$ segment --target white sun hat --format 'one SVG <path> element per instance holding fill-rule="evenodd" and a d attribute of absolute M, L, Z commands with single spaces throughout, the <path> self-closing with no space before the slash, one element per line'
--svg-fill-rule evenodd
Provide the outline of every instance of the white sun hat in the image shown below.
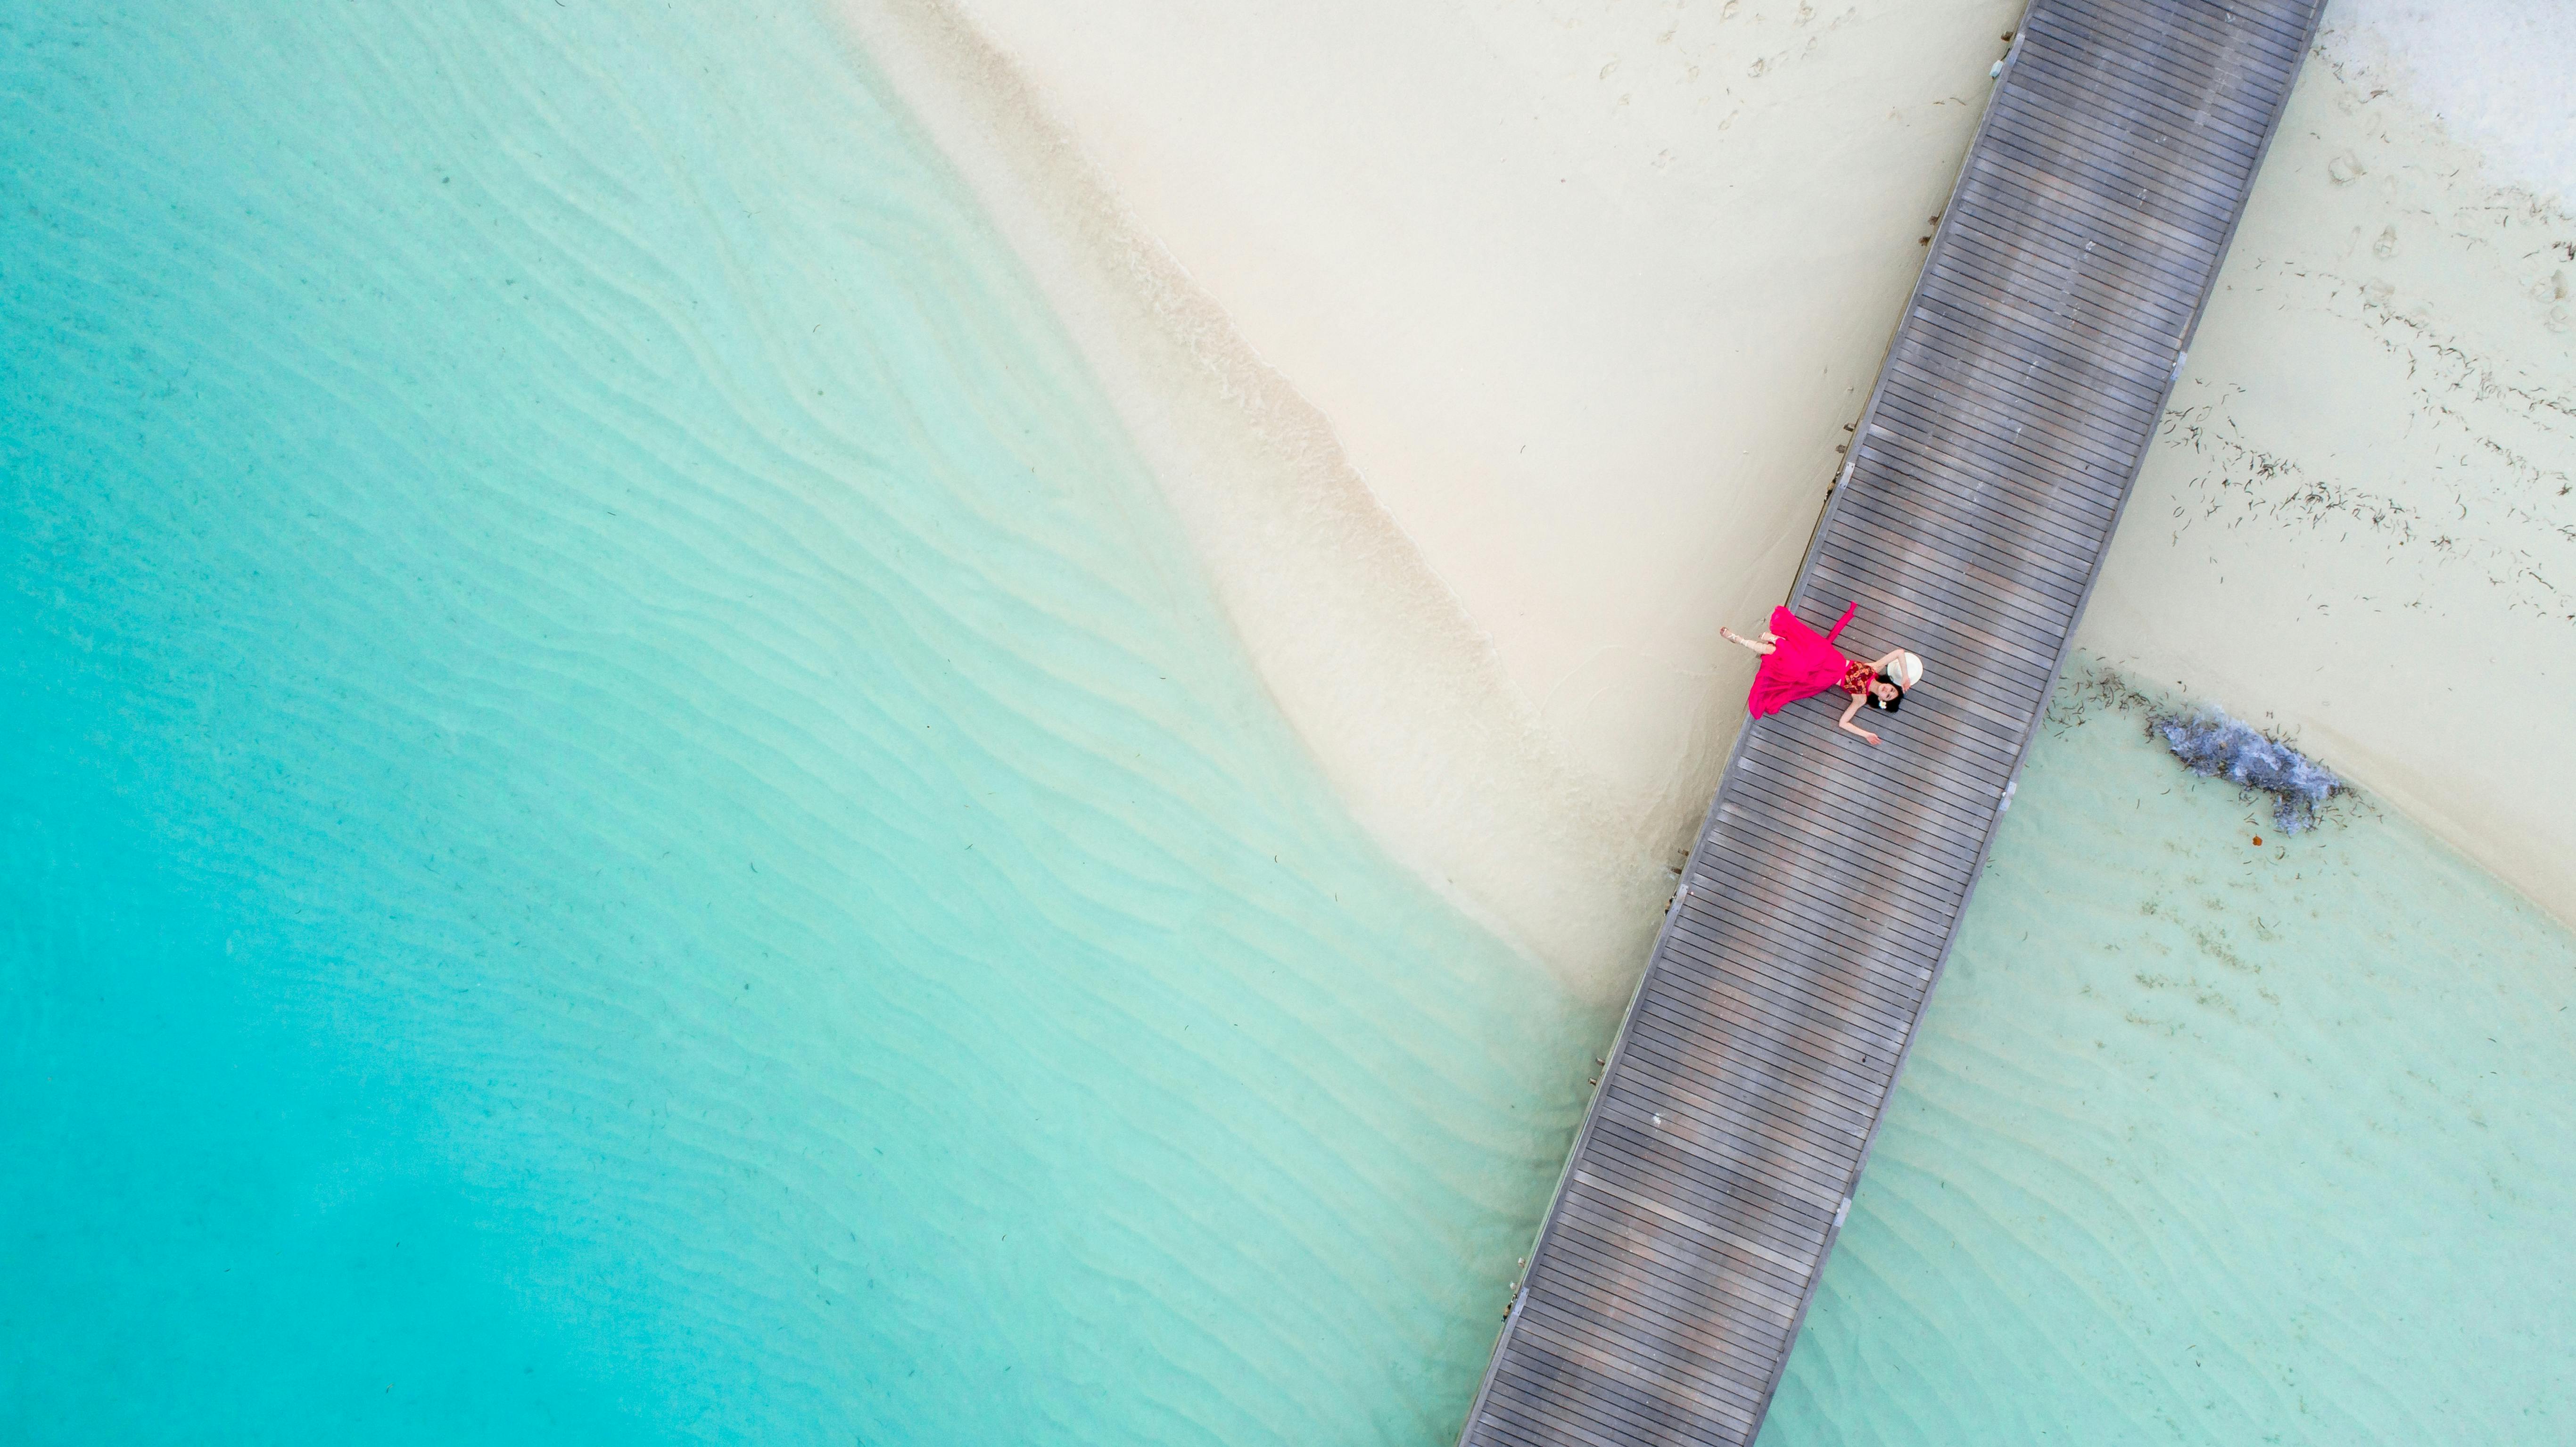
<path fill-rule="evenodd" d="M 1912 652 L 1900 652 L 1889 670 L 1889 676 L 1900 688 L 1910 690 L 1920 681 L 1924 670 L 1922 660 Z"/>

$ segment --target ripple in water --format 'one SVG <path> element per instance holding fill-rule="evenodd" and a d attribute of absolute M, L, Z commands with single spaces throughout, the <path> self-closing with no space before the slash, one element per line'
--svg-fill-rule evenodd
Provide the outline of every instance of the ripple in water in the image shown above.
<path fill-rule="evenodd" d="M 0 971 L 10 1005 L 0 1135 L 0 1436 L 12 1442 L 1439 1442 L 1455 1431 L 1607 1026 L 1378 855 L 1337 807 L 1242 661 L 1152 487 L 1033 290 L 883 91 L 804 7 L 209 5 L 39 6 L 0 20 L 12 163 L 0 177 L 0 456 L 6 463 L 6 785 Z"/>
<path fill-rule="evenodd" d="M 2281 839 L 2270 799 L 2186 774 L 2144 731 L 2136 711 L 2081 705 L 2120 689 L 2070 687 L 2033 755 L 1762 1436 L 1765 1447 L 1836 1443 L 2542 1443 L 2568 1440 L 2576 1408 L 2567 1344 L 2576 1312 L 2576 1241 L 2565 1228 L 2576 1157 L 2576 937 L 2406 821 L 2338 802 L 2315 832 Z"/>

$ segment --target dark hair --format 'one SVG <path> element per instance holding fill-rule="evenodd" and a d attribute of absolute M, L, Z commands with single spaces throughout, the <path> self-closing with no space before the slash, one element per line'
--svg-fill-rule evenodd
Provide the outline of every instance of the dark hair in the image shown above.
<path fill-rule="evenodd" d="M 1886 672 L 1882 670 L 1876 674 L 1871 687 L 1863 694 L 1867 703 L 1880 711 L 1892 714 L 1899 710 L 1905 690 Z M 1882 699 L 1876 695 L 1874 685 L 1879 682 L 1884 682 L 1897 689 L 1897 696 L 1892 699 Z"/>

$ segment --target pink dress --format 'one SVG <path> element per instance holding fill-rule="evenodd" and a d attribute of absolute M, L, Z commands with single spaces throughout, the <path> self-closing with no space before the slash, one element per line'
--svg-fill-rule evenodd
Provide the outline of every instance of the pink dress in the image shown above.
<path fill-rule="evenodd" d="M 1866 669 L 1867 665 L 1841 655 L 1833 642 L 1856 613 L 1856 603 L 1848 605 L 1834 627 L 1821 637 L 1784 607 L 1775 608 L 1767 626 L 1778 638 L 1773 651 L 1762 658 L 1748 700 L 1748 711 L 1756 718 L 1776 713 L 1790 703 L 1840 687 L 1857 694 L 1868 686 L 1864 678 L 1860 689 L 1850 688 L 1855 668 Z"/>

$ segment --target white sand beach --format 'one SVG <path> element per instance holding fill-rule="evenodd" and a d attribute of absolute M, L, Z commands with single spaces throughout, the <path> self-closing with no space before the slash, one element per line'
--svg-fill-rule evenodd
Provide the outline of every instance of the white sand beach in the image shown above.
<path fill-rule="evenodd" d="M 1714 641 L 1719 623 L 1751 624 L 1784 593 L 2021 9 L 2009 0 L 1472 3 L 1207 7 L 1162 0 L 845 0 L 850 25 L 1028 259 L 1164 482 L 1273 693 L 1358 815 L 1402 859 L 1585 991 L 1606 998 L 1630 981 L 1737 722 L 1750 659 Z M 2300 736 L 2327 760 L 2566 917 L 2576 918 L 2576 823 L 2560 808 L 2576 775 L 2576 719 L 2540 705 L 2576 632 L 2576 333 L 2569 332 L 2576 222 L 2537 195 L 2568 149 L 2487 87 L 2419 81 L 2388 56 L 2479 55 L 2475 31 L 2390 4 L 2332 30 L 2303 81 L 2080 639 L 2099 654 Z M 2546 46 L 2536 8 L 2498 7 L 2488 29 Z"/>
<path fill-rule="evenodd" d="M 2269 159 L 2078 638 L 2102 657 L 2296 735 L 2309 750 L 2566 920 L 2576 913 L 2576 594 L 2576 218 L 2563 199 L 2576 193 L 2576 42 L 2538 28 L 2539 7 L 2462 8 L 2454 23 L 2432 24 L 2418 6 L 2332 12 Z M 2391 47 L 2452 64 L 2420 85 Z M 2473 107 L 2453 126 L 2427 112 L 2454 91 Z M 2517 73 L 2552 64 L 2558 80 L 2514 91 Z M 2489 86 L 2464 85 L 2458 68 L 2492 60 Z"/>

